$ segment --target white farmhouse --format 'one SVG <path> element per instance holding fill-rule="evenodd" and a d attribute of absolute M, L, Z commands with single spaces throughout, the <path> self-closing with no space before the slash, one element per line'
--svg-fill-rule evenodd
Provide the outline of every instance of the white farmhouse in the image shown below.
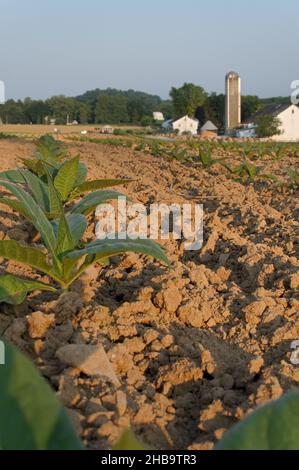
<path fill-rule="evenodd" d="M 291 104 L 277 104 L 273 105 L 270 105 L 263 108 L 254 115 L 251 119 L 247 120 L 248 126 L 253 126 L 257 117 L 270 115 L 279 119 L 281 123 L 280 130 L 281 130 L 281 134 L 273 136 L 271 140 L 280 141 L 299 141 L 299 107 L 295 105 Z"/>
<path fill-rule="evenodd" d="M 164 116 L 162 112 L 153 112 L 153 119 L 156 121 L 164 121 Z"/>
<path fill-rule="evenodd" d="M 199 123 L 197 119 L 189 117 L 188 115 L 187 115 L 177 120 L 171 120 L 165 121 L 162 125 L 163 128 L 168 130 L 177 131 L 179 135 L 186 134 L 196 135 L 198 131 Z"/>

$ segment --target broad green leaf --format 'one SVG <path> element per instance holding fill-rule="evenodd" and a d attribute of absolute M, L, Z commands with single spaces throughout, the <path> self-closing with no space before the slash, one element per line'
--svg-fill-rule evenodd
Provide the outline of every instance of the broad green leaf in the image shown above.
<path fill-rule="evenodd" d="M 160 245 L 153 241 L 148 239 L 144 240 L 139 239 L 133 240 L 128 238 L 125 240 L 98 240 L 89 244 L 82 249 L 73 251 L 67 254 L 67 257 L 72 258 L 72 259 L 81 257 L 84 255 L 97 255 L 96 260 L 98 261 L 105 258 L 127 252 L 133 252 L 147 255 L 153 257 L 169 266 L 170 262 L 166 256 L 164 249 Z"/>
<path fill-rule="evenodd" d="M 57 213 L 59 214 L 59 220 L 57 234 L 57 241 L 56 250 L 57 256 L 67 251 L 71 250 L 75 247 L 75 243 L 71 233 L 70 228 L 67 221 L 64 213 L 64 209 L 62 203 L 59 193 L 54 186 L 54 184 L 48 172 L 47 173 L 48 183 L 48 187 L 50 198 L 51 204 L 52 214 Z"/>
<path fill-rule="evenodd" d="M 47 186 L 43 183 L 41 179 L 33 173 L 27 170 L 20 170 L 21 173 L 25 181 L 37 204 L 42 208 L 44 212 L 48 212 L 50 210 L 50 206 Z"/>
<path fill-rule="evenodd" d="M 216 447 L 217 450 L 299 450 L 299 393 L 295 392 L 286 395 L 279 400 L 262 407 L 251 414 L 228 432 Z"/>
<path fill-rule="evenodd" d="M 81 185 L 85 182 L 87 176 L 88 170 L 85 164 L 81 162 L 79 162 L 78 169 L 77 177 L 74 188 Z"/>
<path fill-rule="evenodd" d="M 66 201 L 70 193 L 73 189 L 75 185 L 77 178 L 78 174 L 79 156 L 77 156 L 70 160 L 65 162 L 59 169 L 54 181 L 54 185 L 56 189 L 59 193 L 63 202 Z"/>
<path fill-rule="evenodd" d="M 67 214 L 66 218 L 72 237 L 76 244 L 79 242 L 83 235 L 87 227 L 87 221 L 84 215 L 80 214 Z M 59 220 L 54 220 L 50 222 L 52 223 L 56 236 L 58 236 L 58 230 Z"/>
<path fill-rule="evenodd" d="M 14 240 L 0 240 L 0 256 L 34 268 L 49 275 L 56 280 L 55 273 L 53 273 L 52 268 L 48 263 L 46 254 L 38 249 L 27 246 L 21 245 L 18 241 Z"/>
<path fill-rule="evenodd" d="M 73 238 L 71 231 L 64 213 L 62 213 L 59 221 L 58 228 L 57 244 L 56 251 L 58 255 L 60 255 L 73 249 L 76 245 L 75 241 Z"/>
<path fill-rule="evenodd" d="M 117 451 L 128 450 L 146 450 L 146 447 L 139 442 L 132 430 L 126 430 L 122 435 L 119 441 L 113 446 L 113 450 Z"/>
<path fill-rule="evenodd" d="M 47 168 L 45 168 L 46 175 L 47 181 L 47 187 L 49 200 L 49 204 L 50 208 L 49 209 L 48 218 L 52 219 L 53 218 L 60 218 L 62 213 L 63 213 L 63 206 L 58 191 L 55 189 L 51 175 Z"/>
<path fill-rule="evenodd" d="M 4 302 L 5 303 L 17 305 L 22 303 L 26 298 L 28 293 L 32 291 L 39 290 L 45 291 L 56 292 L 56 289 L 48 285 L 35 281 L 24 280 L 8 274 L 6 275 L 0 276 L 0 303 Z"/>
<path fill-rule="evenodd" d="M 55 168 L 59 167 L 59 162 L 62 158 L 66 156 L 67 152 L 63 145 L 59 142 L 54 139 L 51 135 L 46 135 L 41 137 L 37 143 L 37 149 L 35 153 L 36 158 L 37 158 L 51 166 Z"/>
<path fill-rule="evenodd" d="M 123 185 L 131 182 L 131 180 L 126 179 L 120 180 L 122 179 L 98 179 L 100 180 L 87 181 L 75 189 L 71 195 L 72 199 L 77 197 L 84 193 L 97 190 L 106 188 L 118 185 Z"/>
<path fill-rule="evenodd" d="M 20 159 L 23 163 L 30 171 L 39 176 L 45 175 L 44 174 L 44 167 L 41 161 L 38 160 L 21 158 L 22 159 Z"/>
<path fill-rule="evenodd" d="M 31 219 L 34 226 L 40 233 L 45 245 L 51 253 L 55 261 L 59 263 L 57 259 L 55 251 L 56 245 L 56 240 L 52 225 L 48 220 L 45 214 L 32 197 L 32 196 L 27 193 L 20 187 L 12 183 L 6 182 L 2 182 L 2 185 L 11 191 L 11 193 L 15 196 L 22 206 L 24 213 Z"/>
<path fill-rule="evenodd" d="M 6 180 L 15 183 L 19 183 L 23 184 L 25 183 L 24 178 L 20 170 L 9 170 L 1 172 L 0 173 L 0 180 Z"/>
<path fill-rule="evenodd" d="M 1 365 L 0 384 L 0 449 L 5 450 L 83 450 L 83 446 L 76 434 L 64 409 L 56 399 L 50 387 L 35 369 L 28 359 L 9 344 L 5 342 L 5 365 Z"/>
<path fill-rule="evenodd" d="M 79 213 L 87 215 L 95 209 L 98 205 L 106 202 L 110 200 L 117 199 L 120 197 L 126 197 L 120 193 L 113 190 L 99 190 L 87 195 L 83 197 L 81 201 L 72 208 L 71 213 Z"/>
<path fill-rule="evenodd" d="M 4 204 L 10 207 L 14 210 L 18 212 L 24 217 L 30 219 L 26 213 L 23 209 L 23 207 L 19 201 L 15 199 L 4 198 L 0 198 L 0 203 Z"/>

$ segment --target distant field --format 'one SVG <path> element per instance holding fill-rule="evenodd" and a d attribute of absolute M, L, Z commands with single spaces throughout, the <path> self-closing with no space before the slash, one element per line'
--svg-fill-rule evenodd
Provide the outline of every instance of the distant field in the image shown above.
<path fill-rule="evenodd" d="M 77 135 L 81 133 L 81 131 L 85 130 L 89 133 L 95 134 L 99 134 L 100 129 L 104 126 L 100 124 L 96 125 L 76 125 L 72 126 L 62 125 L 24 125 L 6 124 L 4 125 L 0 125 L 0 133 L 8 134 L 21 135 L 34 135 L 38 136 L 46 134 L 54 134 L 58 133 L 63 134 L 73 134 Z M 138 129 L 138 126 L 120 125 L 116 125 L 112 128 L 133 129 Z M 59 130 L 55 133 L 54 129 Z"/>

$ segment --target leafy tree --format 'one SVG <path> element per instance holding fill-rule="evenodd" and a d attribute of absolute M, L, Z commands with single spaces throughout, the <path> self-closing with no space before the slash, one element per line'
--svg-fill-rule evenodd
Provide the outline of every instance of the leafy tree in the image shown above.
<path fill-rule="evenodd" d="M 24 109 L 22 101 L 15 101 L 12 99 L 9 100 L 5 102 L 7 103 L 0 105 L 0 114 L 1 120 L 3 123 L 10 124 L 23 124 L 27 123 L 25 114 L 24 113 Z"/>
<path fill-rule="evenodd" d="M 180 117 L 187 114 L 190 116 L 195 116 L 196 111 L 199 107 L 203 105 L 207 97 L 206 93 L 202 87 L 195 85 L 191 83 L 186 83 L 180 88 L 171 87 L 170 95 L 173 101 L 173 105 L 174 113 L 175 117 Z"/>
<path fill-rule="evenodd" d="M 29 98 L 25 98 L 23 105 L 23 109 L 25 116 L 26 122 L 34 124 L 43 124 L 44 122 L 45 117 L 49 115 L 50 111 L 50 109 L 47 103 L 42 100 L 32 100 L 32 99 L 28 97 Z"/>
<path fill-rule="evenodd" d="M 76 114 L 76 101 L 74 98 L 70 98 L 63 95 L 57 95 L 59 96 L 54 96 L 47 100 L 46 103 L 49 107 L 51 116 L 56 119 L 56 124 L 66 124 L 68 117 L 70 121 L 75 120 Z"/>
<path fill-rule="evenodd" d="M 281 122 L 278 118 L 273 116 L 274 115 L 263 115 L 265 116 L 260 116 L 255 120 L 256 128 L 255 130 L 257 137 L 262 138 L 271 137 L 275 135 L 280 135 L 282 132 L 280 128 L 281 124 Z"/>
<path fill-rule="evenodd" d="M 203 105 L 197 109 L 196 116 L 202 126 L 206 121 L 211 120 L 218 128 L 222 128 L 224 125 L 225 103 L 225 95 L 221 94 L 217 95 L 214 91 L 206 99 Z"/>
<path fill-rule="evenodd" d="M 259 109 L 260 105 L 260 101 L 258 97 L 256 96 L 249 95 L 245 96 L 242 96 L 241 101 L 242 117 L 242 121 L 243 121 L 249 118 Z"/>
<path fill-rule="evenodd" d="M 95 121 L 98 123 L 125 123 L 129 121 L 127 109 L 127 102 L 124 96 L 117 96 L 101 95 L 98 99 L 95 110 Z"/>

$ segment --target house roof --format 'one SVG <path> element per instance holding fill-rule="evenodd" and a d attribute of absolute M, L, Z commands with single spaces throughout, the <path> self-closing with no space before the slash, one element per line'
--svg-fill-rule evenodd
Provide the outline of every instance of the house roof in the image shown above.
<path fill-rule="evenodd" d="M 253 122 L 259 117 L 270 115 L 274 117 L 278 117 L 281 113 L 293 105 L 289 103 L 285 103 L 283 104 L 276 104 L 268 105 L 264 107 L 258 111 L 252 116 L 245 121 L 245 123 L 248 123 Z"/>
<path fill-rule="evenodd" d="M 213 123 L 213 122 L 209 120 L 201 127 L 201 131 L 217 131 L 218 129 Z"/>
<path fill-rule="evenodd" d="M 193 121 L 197 123 L 199 122 L 198 119 L 191 117 L 187 115 L 183 116 L 182 117 L 175 120 L 172 122 L 177 122 L 182 120 L 184 119 L 188 119 Z"/>

